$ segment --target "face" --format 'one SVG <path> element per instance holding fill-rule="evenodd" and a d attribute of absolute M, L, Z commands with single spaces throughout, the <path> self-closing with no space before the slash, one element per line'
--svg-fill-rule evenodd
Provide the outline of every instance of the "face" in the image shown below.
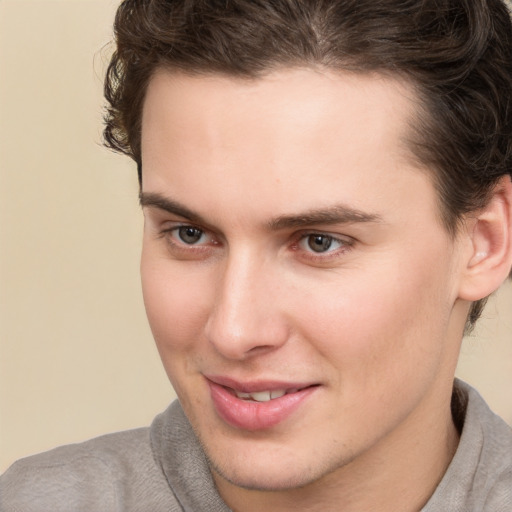
<path fill-rule="evenodd" d="M 184 409 L 218 475 L 236 485 L 258 489 L 285 489 L 302 486 L 340 471 L 348 462 L 368 459 L 396 439 L 421 435 L 449 395 L 464 316 L 456 300 L 461 251 L 441 226 L 435 192 L 428 173 L 415 167 L 406 146 L 407 126 L 414 118 L 413 91 L 390 79 L 299 69 L 279 71 L 250 82 L 219 76 L 192 77 L 161 71 L 150 82 L 144 107 L 142 129 L 144 241 L 141 267 L 144 297 L 150 324 L 164 365 Z"/>

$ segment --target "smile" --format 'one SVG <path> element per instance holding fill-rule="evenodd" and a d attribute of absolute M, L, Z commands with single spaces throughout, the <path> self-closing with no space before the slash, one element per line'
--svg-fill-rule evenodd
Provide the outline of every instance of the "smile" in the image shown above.
<path fill-rule="evenodd" d="M 216 413 L 221 420 L 231 426 L 242 430 L 253 431 L 268 429 L 277 426 L 292 416 L 307 400 L 310 396 L 318 391 L 322 386 L 315 384 L 286 384 L 274 382 L 240 383 L 224 377 L 214 377 L 205 379 L 209 387 L 213 406 Z"/>
<path fill-rule="evenodd" d="M 259 402 L 265 402 L 279 398 L 287 394 L 295 393 L 300 390 L 297 388 L 292 389 L 288 390 L 283 389 L 275 390 L 262 391 L 249 393 L 235 390 L 232 390 L 237 397 L 244 400 Z"/>

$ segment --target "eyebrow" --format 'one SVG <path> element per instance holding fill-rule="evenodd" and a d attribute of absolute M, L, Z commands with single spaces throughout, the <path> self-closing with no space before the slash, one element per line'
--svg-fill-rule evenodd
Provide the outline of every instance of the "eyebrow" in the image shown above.
<path fill-rule="evenodd" d="M 139 202 L 142 207 L 153 207 L 184 218 L 193 222 L 204 224 L 206 221 L 198 214 L 177 202 L 158 193 L 149 193 L 141 192 L 139 195 Z"/>
<path fill-rule="evenodd" d="M 375 213 L 367 213 L 360 210 L 348 207 L 344 205 L 335 205 L 324 208 L 311 210 L 295 215 L 286 215 L 280 216 L 268 223 L 271 230 L 277 230 L 289 228 L 300 227 L 309 225 L 328 224 L 369 223 L 378 223 L 382 222 L 382 217 Z"/>
<path fill-rule="evenodd" d="M 283 215 L 275 218 L 266 223 L 267 229 L 271 231 L 277 231 L 285 229 L 324 224 L 327 225 L 338 224 L 361 223 L 378 223 L 382 222 L 382 217 L 375 213 L 369 213 L 342 205 L 335 205 L 324 208 L 310 210 L 297 214 Z M 205 225 L 210 224 L 200 215 L 172 199 L 165 197 L 158 193 L 149 193 L 141 192 L 139 195 L 139 202 L 142 207 L 153 207 L 179 216 L 193 222 Z"/>

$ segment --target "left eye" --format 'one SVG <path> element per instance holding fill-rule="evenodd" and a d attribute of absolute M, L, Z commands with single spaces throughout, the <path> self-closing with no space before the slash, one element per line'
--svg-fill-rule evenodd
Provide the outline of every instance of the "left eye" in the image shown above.
<path fill-rule="evenodd" d="M 344 245 L 343 242 L 329 235 L 323 234 L 309 234 L 304 237 L 299 243 L 303 249 L 317 253 L 324 253 L 332 251 L 338 249 Z"/>
<path fill-rule="evenodd" d="M 190 226 L 182 226 L 174 230 L 179 240 L 185 244 L 190 245 L 194 245 L 202 241 L 203 238 L 207 238 L 203 230 Z"/>

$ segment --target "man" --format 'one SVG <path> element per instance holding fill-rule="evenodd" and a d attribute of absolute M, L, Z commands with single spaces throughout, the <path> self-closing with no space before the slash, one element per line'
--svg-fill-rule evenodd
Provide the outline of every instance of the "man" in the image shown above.
<path fill-rule="evenodd" d="M 505 280 L 512 267 L 512 28 L 506 6 L 499 0 L 348 0 L 340 1 L 258 0 L 127 0 L 119 8 L 116 20 L 117 49 L 107 75 L 107 145 L 130 155 L 138 166 L 145 223 L 141 272 L 148 318 L 166 370 L 179 398 L 147 429 L 115 434 L 20 461 L 4 475 L 1 486 L 0 510 L 92 510 L 283 511 L 292 510 L 389 511 L 506 511 L 512 507 L 512 432 L 468 385 L 453 380 L 462 334 L 476 322 L 485 298 Z"/>

